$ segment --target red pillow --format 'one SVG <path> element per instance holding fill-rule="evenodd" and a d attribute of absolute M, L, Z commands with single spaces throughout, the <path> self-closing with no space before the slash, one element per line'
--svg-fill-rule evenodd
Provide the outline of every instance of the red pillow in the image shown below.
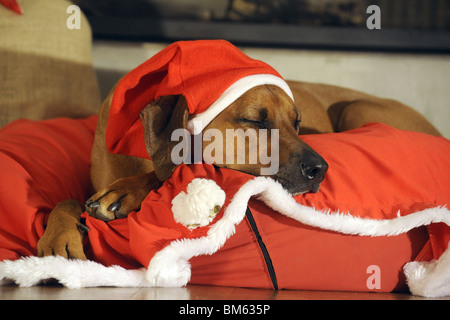
<path fill-rule="evenodd" d="M 341 226 L 322 223 L 319 210 L 338 211 L 358 217 L 395 220 L 398 214 L 404 216 L 430 208 L 438 209 L 449 202 L 450 142 L 446 139 L 413 132 L 401 131 L 382 124 L 371 124 L 361 128 L 343 133 L 303 136 L 305 140 L 326 159 L 330 167 L 319 193 L 296 196 L 297 202 L 317 210 L 298 214 L 285 204 L 290 199 L 278 191 L 270 194 L 276 186 L 266 182 L 267 178 L 256 178 L 233 170 L 217 169 L 209 165 L 180 166 L 159 190 L 150 193 L 144 202 L 140 212 L 133 213 L 125 220 L 116 220 L 106 224 L 87 216 L 87 223 L 91 230 L 89 235 L 93 258 L 107 265 L 118 264 L 128 267 L 144 266 L 162 273 L 183 261 L 169 277 L 190 267 L 187 260 L 192 264 L 192 283 L 248 287 L 335 290 L 369 290 L 367 283 L 371 266 L 380 267 L 382 274 L 381 287 L 373 290 L 389 291 L 404 289 L 406 279 L 402 275 L 402 267 L 417 256 L 429 238 L 424 227 L 409 231 L 412 225 L 400 223 L 400 229 L 393 232 L 397 236 L 355 236 L 354 233 L 370 234 L 372 226 L 358 228 L 359 222 L 354 226 Z M 194 178 L 212 179 L 226 192 L 227 199 L 219 215 L 210 225 L 191 230 L 173 220 L 172 199 L 182 192 L 187 192 L 187 187 Z M 437 258 L 446 248 L 450 229 L 446 226 L 433 235 L 432 246 Z M 250 214 L 243 220 L 248 197 L 268 189 L 271 197 L 265 199 L 278 213 L 260 201 L 249 201 Z M 237 224 L 235 232 L 222 225 L 225 216 Z M 315 227 L 310 227 L 301 222 L 303 213 Z M 417 227 L 429 224 L 428 216 L 416 223 Z M 156 271 L 148 277 L 157 282 Z M 375 232 L 375 235 L 384 235 L 382 228 Z M 171 281 L 159 285 L 175 285 Z M 234 201 L 235 208 L 227 210 Z M 440 224 L 433 224 L 430 231 Z"/>
<path fill-rule="evenodd" d="M 90 194 L 90 156 L 96 123 L 96 116 L 85 120 L 76 120 L 63 118 L 38 122 L 26 120 L 19 120 L 12 123 L 0 130 L 0 260 L 10 259 L 14 260 L 22 256 L 35 255 L 37 242 L 43 234 L 48 215 L 58 202 L 67 199 L 77 199 L 83 202 Z"/>
<path fill-rule="evenodd" d="M 372 123 L 355 130 L 335 134 L 303 136 L 304 141 L 313 146 L 315 150 L 325 158 L 330 167 L 327 178 L 323 183 L 318 194 L 306 194 L 296 198 L 303 204 L 320 209 L 331 209 L 335 211 L 349 212 L 353 215 L 376 219 L 391 218 L 400 210 L 402 214 L 416 211 L 415 207 L 433 207 L 447 204 L 450 196 L 450 144 L 449 140 L 414 132 L 398 130 L 379 123 Z"/>
<path fill-rule="evenodd" d="M 438 258 L 446 250 L 450 234 L 448 223 L 448 209 L 438 207 L 449 203 L 450 143 L 447 139 L 411 132 L 397 130 L 381 124 L 373 124 L 345 133 L 303 136 L 304 140 L 323 156 L 330 166 L 319 193 L 302 195 L 294 198 L 302 207 L 291 201 L 277 183 L 263 177 L 254 177 L 232 170 L 219 170 L 209 165 L 182 165 L 161 188 L 150 193 L 142 205 L 142 211 L 131 213 L 128 219 L 115 220 L 108 223 L 87 216 L 89 245 L 86 249 L 89 257 L 106 265 L 117 264 L 130 268 L 150 265 L 152 272 L 176 271 L 179 266 L 191 283 L 269 288 L 282 288 L 336 290 L 369 290 L 390 291 L 404 288 L 405 283 L 401 267 L 415 258 L 428 239 L 425 228 L 398 230 L 396 236 L 357 236 L 355 230 L 370 234 L 372 230 L 345 225 L 320 225 L 328 216 L 309 206 L 369 218 L 373 221 L 404 221 L 396 219 L 398 210 L 409 219 L 417 211 L 423 219 L 418 225 L 432 224 L 427 228 L 431 236 L 431 258 Z M 18 121 L 0 130 L 0 174 L 2 183 L 0 187 L 0 261 L 36 254 L 36 244 L 43 232 L 48 214 L 59 201 L 72 198 L 83 201 L 90 195 L 89 164 L 96 117 L 85 120 L 59 119 L 39 122 Z M 191 230 L 173 219 L 172 198 L 187 190 L 188 185 L 196 178 L 212 179 L 228 195 L 220 212 L 209 225 Z M 381 287 L 369 288 L 370 266 L 378 266 L 381 271 Z M 280 212 L 275 211 L 262 201 L 253 199 L 249 202 L 249 211 L 245 214 L 249 196 L 263 192 L 261 199 Z M 159 276 L 153 273 L 148 276 L 155 279 Z M 423 251 L 421 257 L 428 257 Z"/>

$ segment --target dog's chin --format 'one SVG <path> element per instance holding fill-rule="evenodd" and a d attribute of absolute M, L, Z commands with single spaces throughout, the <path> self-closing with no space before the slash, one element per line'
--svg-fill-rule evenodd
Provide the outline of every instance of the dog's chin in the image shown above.
<path fill-rule="evenodd" d="M 292 196 L 297 196 L 301 194 L 308 193 L 315 193 L 319 192 L 320 186 L 321 182 L 322 184 L 323 179 L 319 179 L 316 181 L 310 181 L 306 182 L 302 181 L 292 181 L 278 177 L 277 181 L 282 185 L 285 190 L 289 192 Z"/>
<path fill-rule="evenodd" d="M 303 179 L 298 178 L 291 180 L 286 178 L 287 174 L 279 174 L 271 176 L 272 178 L 281 184 L 283 188 L 289 192 L 292 196 L 296 196 L 301 194 L 310 193 L 315 193 L 319 192 L 320 187 L 321 183 L 324 179 L 324 176 L 320 178 L 315 181 L 298 181 Z M 255 174 L 252 170 L 239 170 L 239 171 L 250 174 L 255 176 L 259 176 L 259 174 Z M 217 168 L 226 168 L 226 165 L 220 165 L 212 164 Z"/>
<path fill-rule="evenodd" d="M 299 190 L 293 189 L 292 190 L 288 189 L 287 190 L 288 192 L 292 194 L 292 196 L 296 196 L 301 194 L 310 193 L 316 193 L 319 191 L 320 187 L 320 183 L 321 182 L 317 183 L 308 188 L 304 189 L 303 188 Z"/>

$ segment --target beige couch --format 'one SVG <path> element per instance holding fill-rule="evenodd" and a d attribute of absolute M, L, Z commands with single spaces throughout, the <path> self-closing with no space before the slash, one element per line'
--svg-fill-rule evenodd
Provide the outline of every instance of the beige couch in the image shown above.
<path fill-rule="evenodd" d="M 80 29 L 69 30 L 66 23 L 71 14 L 67 12 L 67 8 L 73 3 L 65 0 L 20 0 L 19 3 L 23 11 L 23 15 L 18 15 L 0 4 L 0 128 L 12 121 L 19 118 L 38 120 L 59 117 L 84 117 L 96 113 L 100 105 L 100 98 L 97 79 L 92 66 L 91 53 L 92 36 L 90 27 L 85 17 L 81 16 Z"/>

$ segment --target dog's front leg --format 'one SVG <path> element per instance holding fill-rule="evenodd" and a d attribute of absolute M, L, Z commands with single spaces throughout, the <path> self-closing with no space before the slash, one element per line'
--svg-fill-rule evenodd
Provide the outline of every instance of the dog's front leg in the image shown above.
<path fill-rule="evenodd" d="M 52 212 L 50 213 L 44 235 L 39 241 L 37 246 L 38 252 L 38 256 L 42 257 L 51 255 L 55 256 L 57 255 L 70 258 L 86 260 L 86 257 L 84 253 L 82 241 L 85 233 L 88 229 L 80 223 L 80 217 L 84 210 L 83 206 L 77 200 L 67 200 L 58 204 Z"/>

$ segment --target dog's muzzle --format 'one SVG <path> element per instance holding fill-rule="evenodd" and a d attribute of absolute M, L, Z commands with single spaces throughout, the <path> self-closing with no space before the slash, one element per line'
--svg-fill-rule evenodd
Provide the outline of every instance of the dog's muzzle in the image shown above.
<path fill-rule="evenodd" d="M 277 174 L 273 176 L 275 180 L 281 183 L 283 187 L 293 195 L 296 195 L 308 192 L 317 193 L 328 169 L 328 164 L 321 156 L 312 149 L 302 151 L 302 153 L 298 153 L 290 157 L 289 164 L 281 167 Z"/>

